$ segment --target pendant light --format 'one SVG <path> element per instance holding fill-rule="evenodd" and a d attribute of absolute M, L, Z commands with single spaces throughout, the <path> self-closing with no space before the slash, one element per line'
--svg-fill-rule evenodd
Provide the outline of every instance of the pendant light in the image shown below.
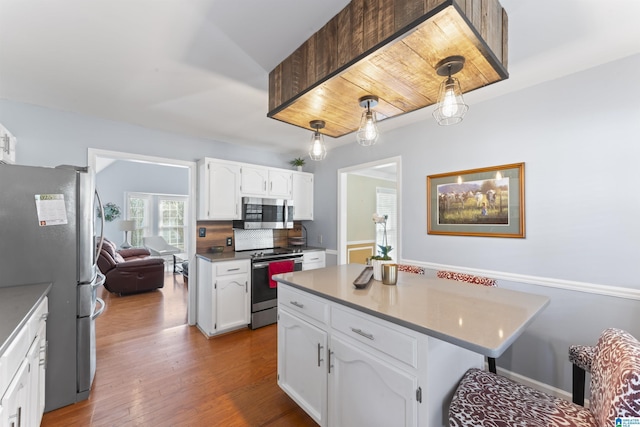
<path fill-rule="evenodd" d="M 369 95 L 359 98 L 359 105 L 364 108 L 366 107 L 366 111 L 362 115 L 360 126 L 357 132 L 356 137 L 359 144 L 363 146 L 370 146 L 375 144 L 379 136 L 375 112 L 371 111 L 371 107 L 375 107 L 378 103 L 378 96 Z"/>
<path fill-rule="evenodd" d="M 448 77 L 441 83 L 438 99 L 438 105 L 433 114 L 439 125 L 451 125 L 461 122 L 469 107 L 464 102 L 460 85 L 458 79 L 451 76 L 464 68 L 465 58 L 461 56 L 451 56 L 439 62 L 436 67 L 436 71 L 438 75 Z"/>
<path fill-rule="evenodd" d="M 325 127 L 325 121 L 321 120 L 314 120 L 309 123 L 311 128 L 315 129 L 315 130 L 312 136 L 309 151 L 309 156 L 312 160 L 316 161 L 320 161 L 325 158 L 327 153 L 325 144 L 324 143 L 323 135 L 318 130 Z"/>

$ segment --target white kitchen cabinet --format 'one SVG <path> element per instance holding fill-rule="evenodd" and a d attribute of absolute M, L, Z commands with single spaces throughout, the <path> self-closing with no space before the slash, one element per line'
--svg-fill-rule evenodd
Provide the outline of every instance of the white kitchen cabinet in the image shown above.
<path fill-rule="evenodd" d="M 197 325 L 205 335 L 210 336 L 246 326 L 250 323 L 250 260 L 212 262 L 202 258 L 197 258 Z"/>
<path fill-rule="evenodd" d="M 25 359 L 21 364 L 4 394 L 0 403 L 4 410 L 4 419 L 2 425 L 14 427 L 20 427 L 29 425 L 28 421 L 31 408 L 29 408 L 30 379 L 29 374 L 29 362 Z"/>
<path fill-rule="evenodd" d="M 241 165 L 241 196 L 252 197 L 266 197 L 268 193 L 269 172 L 268 168 L 264 167 L 249 165 Z"/>
<path fill-rule="evenodd" d="M 297 315 L 291 314 L 285 309 L 280 309 L 278 319 L 278 385 L 320 425 L 326 425 L 327 409 L 327 367 L 326 363 L 327 333 L 302 319 Z"/>
<path fill-rule="evenodd" d="M 347 339 L 332 335 L 330 345 L 330 353 L 329 357 L 330 369 L 328 389 L 328 398 L 329 414 L 328 425 L 335 426 L 416 426 L 418 402 L 416 400 L 417 376 L 408 373 L 354 345 Z"/>
<path fill-rule="evenodd" d="M 269 173 L 268 197 L 291 199 L 292 197 L 292 190 L 293 172 L 288 170 L 278 169 L 271 169 L 270 167 Z"/>
<path fill-rule="evenodd" d="M 315 250 L 313 251 L 307 251 L 303 253 L 303 257 L 302 270 L 310 270 L 320 268 L 324 268 L 326 265 L 326 252 L 323 250 Z"/>
<path fill-rule="evenodd" d="M 15 164 L 15 158 L 17 139 L 0 123 L 0 163 Z"/>
<path fill-rule="evenodd" d="M 198 196 L 198 220 L 228 220 L 241 219 L 240 200 L 240 187 L 241 181 L 240 165 L 234 162 L 228 162 L 204 158 L 198 162 L 198 172 L 199 176 L 198 183 L 199 187 Z"/>
<path fill-rule="evenodd" d="M 46 297 L 38 306 L 26 323 L 18 332 L 6 351 L 0 357 L 0 426 L 39 426 L 44 409 L 45 366 L 46 362 L 46 345 L 46 320 L 48 313 L 48 301 Z"/>
<path fill-rule="evenodd" d="M 304 172 L 293 172 L 293 187 L 292 192 L 294 204 L 294 220 L 313 220 L 314 204 L 314 197 L 313 174 Z"/>
<path fill-rule="evenodd" d="M 293 177 L 293 172 L 288 170 L 264 167 L 253 165 L 243 164 L 241 167 L 241 197 L 262 197 L 292 199 Z"/>
<path fill-rule="evenodd" d="M 217 329 L 221 331 L 247 325 L 250 321 L 249 316 L 249 280 L 247 274 L 238 274 L 230 276 L 222 276 L 218 277 L 216 282 L 217 294 Z"/>
<path fill-rule="evenodd" d="M 46 334 L 46 322 L 40 322 L 40 328 L 37 336 L 32 344 L 28 354 L 28 358 L 30 365 L 30 383 L 29 404 L 29 408 L 36 408 L 29 413 L 31 418 L 29 425 L 36 426 L 40 426 L 45 405 L 45 390 L 46 358 L 47 345 Z"/>
<path fill-rule="evenodd" d="M 427 338 L 405 328 L 351 309 L 279 282 L 278 361 L 279 386 L 321 426 L 440 426 L 443 422 L 434 423 L 433 420 L 442 418 L 442 409 L 432 411 L 433 405 L 422 404 L 422 388 L 430 371 L 427 365 Z"/>

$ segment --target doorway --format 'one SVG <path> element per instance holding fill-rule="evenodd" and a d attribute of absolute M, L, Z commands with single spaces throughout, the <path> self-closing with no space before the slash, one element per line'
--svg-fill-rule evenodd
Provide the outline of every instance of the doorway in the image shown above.
<path fill-rule="evenodd" d="M 117 161 L 135 162 L 176 168 L 185 168 L 188 170 L 187 177 L 188 197 L 188 216 L 186 229 L 189 236 L 195 236 L 196 220 L 196 190 L 197 166 L 195 162 L 186 161 L 129 153 L 102 150 L 88 148 L 88 165 L 97 172 L 110 163 Z M 193 286 L 188 286 L 187 320 L 189 325 L 194 325 L 196 321 L 196 293 Z M 190 265 L 195 265 L 195 255 L 196 249 L 195 238 L 189 238 L 185 249 Z M 195 269 L 192 268 L 190 272 L 191 283 L 195 283 Z"/>
<path fill-rule="evenodd" d="M 392 225 L 393 230 L 388 230 L 388 234 L 394 233 L 391 257 L 398 262 L 401 258 L 401 201 L 402 197 L 401 184 L 401 156 L 376 161 L 344 168 L 338 170 L 338 264 L 345 264 L 351 262 L 362 263 L 367 258 L 378 253 L 376 242 L 379 230 L 372 220 L 372 214 L 379 210 L 385 209 L 389 216 L 388 226 Z"/>

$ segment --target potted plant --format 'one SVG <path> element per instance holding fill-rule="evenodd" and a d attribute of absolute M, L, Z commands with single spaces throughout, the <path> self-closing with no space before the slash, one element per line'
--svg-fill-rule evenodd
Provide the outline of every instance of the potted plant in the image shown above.
<path fill-rule="evenodd" d="M 373 268 L 373 276 L 374 280 L 382 280 L 382 265 L 385 264 L 392 263 L 392 259 L 389 254 L 393 248 L 387 244 L 387 237 L 386 226 L 388 215 L 381 216 L 376 213 L 374 213 L 372 217 L 374 224 L 381 224 L 383 227 L 383 244 L 378 246 L 379 250 L 377 255 L 371 257 Z"/>
<path fill-rule="evenodd" d="M 114 203 L 108 202 L 103 206 L 104 214 L 104 220 L 107 222 L 111 222 L 120 217 L 121 213 L 120 207 Z M 98 207 L 97 212 L 98 218 L 101 218 L 101 212 Z"/>
<path fill-rule="evenodd" d="M 305 160 L 303 158 L 299 157 L 300 158 L 295 158 L 289 162 L 292 166 L 296 167 L 298 171 L 302 171 L 302 166 L 306 165 L 305 164 Z"/>

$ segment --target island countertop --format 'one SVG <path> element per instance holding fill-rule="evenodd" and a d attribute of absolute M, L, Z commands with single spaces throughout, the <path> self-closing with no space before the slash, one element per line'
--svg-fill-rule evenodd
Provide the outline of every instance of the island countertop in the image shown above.
<path fill-rule="evenodd" d="M 22 327 L 25 325 L 28 318 L 47 294 L 51 288 L 51 283 L 5 287 L 0 287 L 0 356 L 2 356 Z"/>
<path fill-rule="evenodd" d="M 487 356 L 497 358 L 515 341 L 533 320 L 549 303 L 549 298 L 540 295 L 437 278 L 399 271 L 397 285 L 384 285 L 379 281 L 371 280 L 366 289 L 355 289 L 353 282 L 365 266 L 360 264 L 348 264 L 312 270 L 280 274 L 273 277 L 277 281 L 391 322 Z"/>

